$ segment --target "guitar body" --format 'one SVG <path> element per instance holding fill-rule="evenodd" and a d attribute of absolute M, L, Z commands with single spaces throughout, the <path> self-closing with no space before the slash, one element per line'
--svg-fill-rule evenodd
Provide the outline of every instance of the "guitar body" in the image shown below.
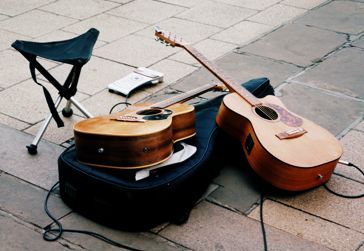
<path fill-rule="evenodd" d="M 269 183 L 281 189 L 292 191 L 299 191 L 308 189 L 325 183 L 330 177 L 338 161 L 342 154 L 342 148 L 337 139 L 329 132 L 325 129 L 289 111 L 278 98 L 274 96 L 270 96 L 260 99 L 262 107 L 258 109 L 248 103 L 235 92 L 226 96 L 223 101 L 216 119 L 218 126 L 241 142 L 243 150 L 252 169 L 262 178 Z"/>
<path fill-rule="evenodd" d="M 337 139 L 329 132 L 323 128 L 289 111 L 276 96 L 267 96 L 261 99 L 257 98 L 241 86 L 239 82 L 230 77 L 190 45 L 186 43 L 181 39 L 156 27 L 155 32 L 156 38 L 169 45 L 183 48 L 225 85 L 232 93 L 225 96 L 216 119 L 218 126 L 241 142 L 244 153 L 250 165 L 258 175 L 271 184 L 279 188 L 292 191 L 298 191 L 308 189 L 325 183 L 330 177 L 342 153 L 342 148 Z"/>
<path fill-rule="evenodd" d="M 74 129 L 74 133 L 76 148 L 76 154 L 79 161 L 83 163 L 95 166 L 112 168 L 127 169 L 142 168 L 154 165 L 164 161 L 170 157 L 173 151 L 173 143 L 180 140 L 191 137 L 195 135 L 194 120 L 194 107 L 188 104 L 180 103 L 171 106 L 167 109 L 151 108 L 147 105 L 141 105 L 131 106 L 120 112 L 106 116 L 101 116 L 83 120 L 75 124 Z M 123 116 L 130 116 L 131 113 L 139 121 L 125 121 L 117 119 Z M 142 107 L 146 107 L 145 111 Z"/>

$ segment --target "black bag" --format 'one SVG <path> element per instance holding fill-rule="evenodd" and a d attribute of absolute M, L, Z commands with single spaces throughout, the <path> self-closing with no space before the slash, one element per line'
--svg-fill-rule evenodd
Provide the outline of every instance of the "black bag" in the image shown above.
<path fill-rule="evenodd" d="M 79 163 L 76 158 L 74 145 L 61 154 L 58 160 L 60 188 L 60 193 L 63 201 L 76 211 L 94 220 L 112 227 L 130 231 L 138 231 L 147 230 L 164 222 L 169 222 L 177 224 L 182 224 L 187 220 L 190 212 L 194 205 L 203 194 L 213 178 L 218 174 L 220 169 L 223 165 L 219 163 L 224 152 L 223 135 L 217 127 L 215 120 L 223 95 L 196 106 L 196 136 L 185 141 L 186 143 L 197 147 L 196 153 L 190 158 L 180 163 L 161 168 L 154 172 L 146 179 L 135 181 L 135 170 L 119 170 L 96 168 Z M 258 97 L 263 97 L 269 94 L 273 94 L 273 89 L 267 78 L 260 78 L 248 82 L 243 85 Z"/>

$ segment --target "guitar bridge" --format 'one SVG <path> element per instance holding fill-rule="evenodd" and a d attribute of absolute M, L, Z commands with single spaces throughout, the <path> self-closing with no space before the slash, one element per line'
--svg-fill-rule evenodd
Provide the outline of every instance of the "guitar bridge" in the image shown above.
<path fill-rule="evenodd" d="M 112 119 L 114 120 L 126 122 L 143 122 L 147 121 L 141 118 L 136 116 L 132 116 L 122 115 L 123 116 L 119 116 Z"/>
<path fill-rule="evenodd" d="M 286 139 L 295 138 L 300 136 L 308 132 L 304 129 L 300 127 L 298 127 L 296 128 L 290 129 L 286 131 L 276 134 L 277 137 L 282 140 L 282 139 Z"/>

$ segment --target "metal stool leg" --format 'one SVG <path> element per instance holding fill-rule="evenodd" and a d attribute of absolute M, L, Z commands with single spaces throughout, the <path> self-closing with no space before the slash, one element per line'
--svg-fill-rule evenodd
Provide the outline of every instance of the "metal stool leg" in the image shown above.
<path fill-rule="evenodd" d="M 62 110 L 62 115 L 65 117 L 71 117 L 73 114 L 73 110 L 71 108 L 71 101 L 69 100 L 68 99 L 66 105 Z"/>
<path fill-rule="evenodd" d="M 40 128 L 37 133 L 31 144 L 26 146 L 28 150 L 29 154 L 33 155 L 37 154 L 37 147 L 49 124 L 52 118 L 52 114 L 50 114 L 45 120 Z M 67 103 L 63 110 L 62 109 L 62 113 L 65 117 L 69 117 L 72 116 L 73 112 L 71 105 L 72 104 L 81 112 L 88 118 L 90 118 L 94 116 L 86 110 L 79 102 L 72 97 L 67 101 Z M 58 107 L 61 102 L 62 98 L 60 95 L 55 102 L 55 107 L 58 108 Z"/>
<path fill-rule="evenodd" d="M 26 146 L 29 154 L 33 155 L 37 154 L 37 147 L 39 143 L 41 138 L 44 134 L 52 118 L 52 114 L 50 114 L 45 120 L 40 128 L 37 133 L 31 144 Z M 57 108 L 61 102 L 62 98 L 60 95 L 55 102 L 55 107 Z"/>
<path fill-rule="evenodd" d="M 86 110 L 79 102 L 72 97 L 71 97 L 69 101 L 80 111 L 88 118 L 92 118 L 94 116 Z"/>

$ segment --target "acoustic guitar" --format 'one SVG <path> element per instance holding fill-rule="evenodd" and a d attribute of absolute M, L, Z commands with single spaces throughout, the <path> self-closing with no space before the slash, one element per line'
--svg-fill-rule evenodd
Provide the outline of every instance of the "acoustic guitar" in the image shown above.
<path fill-rule="evenodd" d="M 263 179 L 278 188 L 291 191 L 302 191 L 323 184 L 329 179 L 342 154 L 342 148 L 339 142 L 330 132 L 314 123 L 288 110 L 286 106 L 275 96 L 269 95 L 263 98 L 258 99 L 206 58 L 190 45 L 173 35 L 167 34 L 156 28 L 155 34 L 158 39 L 173 46 L 182 47 L 222 82 L 226 85 L 231 93 L 225 96 L 219 110 L 216 121 L 220 128 L 240 141 L 242 148 L 251 168 Z"/>
<path fill-rule="evenodd" d="M 194 107 L 183 102 L 211 90 L 222 90 L 224 86 L 215 84 L 207 84 L 193 90 L 151 105 L 145 104 L 139 104 L 128 107 L 120 112 L 109 115 L 96 117 L 83 120 L 74 125 L 74 134 L 77 158 L 80 162 L 94 166 L 112 168 L 124 169 L 145 168 L 162 162 L 169 158 L 173 152 L 173 144 L 178 141 L 189 138 L 195 135 L 195 120 Z"/>

